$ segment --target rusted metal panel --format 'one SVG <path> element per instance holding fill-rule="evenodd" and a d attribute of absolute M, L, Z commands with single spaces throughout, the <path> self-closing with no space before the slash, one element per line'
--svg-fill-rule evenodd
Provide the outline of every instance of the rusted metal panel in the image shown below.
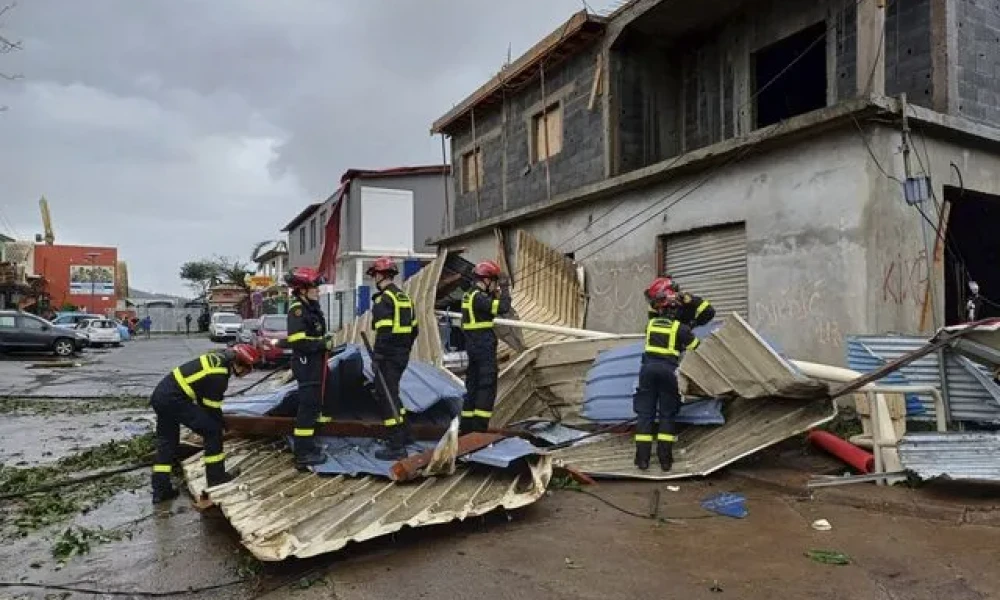
<path fill-rule="evenodd" d="M 552 462 L 548 456 L 540 456 L 521 469 L 470 469 L 461 465 L 451 477 L 427 478 L 411 484 L 401 484 L 377 477 L 324 477 L 295 470 L 291 454 L 283 441 L 237 440 L 227 444 L 227 466 L 238 468 L 242 471 L 234 482 L 214 488 L 207 494 L 241 536 L 241 543 L 261 561 L 279 561 L 292 557 L 305 558 L 339 550 L 351 541 L 360 542 L 393 533 L 407 526 L 418 527 L 466 519 L 500 509 L 514 510 L 533 503 L 543 496 L 552 474 Z M 205 489 L 204 468 L 198 454 L 182 464 L 190 493 L 197 499 Z"/>

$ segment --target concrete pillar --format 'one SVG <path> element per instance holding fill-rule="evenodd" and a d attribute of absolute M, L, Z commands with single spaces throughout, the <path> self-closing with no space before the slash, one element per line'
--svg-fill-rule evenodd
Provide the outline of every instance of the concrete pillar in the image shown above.
<path fill-rule="evenodd" d="M 884 49 L 885 39 L 885 0 L 861 0 L 857 7 L 857 90 L 859 95 L 885 95 L 885 53 Z"/>
<path fill-rule="evenodd" d="M 932 104 L 934 109 L 942 113 L 957 114 L 958 89 L 957 76 L 957 62 L 958 58 L 957 37 L 956 0 L 930 0 L 932 76 Z"/>

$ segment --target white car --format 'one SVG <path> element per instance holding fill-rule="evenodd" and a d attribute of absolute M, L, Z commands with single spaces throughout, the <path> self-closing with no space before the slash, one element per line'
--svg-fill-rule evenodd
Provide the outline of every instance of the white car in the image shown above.
<path fill-rule="evenodd" d="M 121 335 L 118 324 L 114 321 L 107 319 L 88 319 L 77 324 L 77 330 L 86 336 L 90 346 L 99 347 L 106 345 L 120 346 L 122 341 Z"/>
<path fill-rule="evenodd" d="M 243 319 L 238 315 L 234 313 L 216 312 L 211 317 L 209 328 L 210 338 L 213 342 L 218 342 L 236 338 L 242 327 Z"/>

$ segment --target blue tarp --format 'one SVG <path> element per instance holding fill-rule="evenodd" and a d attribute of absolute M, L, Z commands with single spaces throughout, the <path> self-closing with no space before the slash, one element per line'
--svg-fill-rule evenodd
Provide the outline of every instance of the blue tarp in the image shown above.
<path fill-rule="evenodd" d="M 526 440 L 516 437 L 502 439 L 485 448 L 470 454 L 462 458 L 463 461 L 481 464 L 498 468 L 508 468 L 513 461 L 529 456 L 539 454 L 540 450 Z"/>
<path fill-rule="evenodd" d="M 375 401 L 369 392 L 373 377 L 369 357 L 360 347 L 348 344 L 345 351 L 330 359 L 326 389 L 326 400 L 333 408 L 331 417 L 343 419 L 379 419 Z M 415 415 L 415 421 L 447 424 L 460 410 L 464 388 L 439 368 L 426 363 L 411 361 L 403 375 L 400 385 L 400 398 L 407 411 Z M 294 414 L 294 406 L 297 402 L 297 382 L 291 382 L 271 392 L 234 397 L 226 400 L 223 410 L 225 414 L 252 416 Z"/>
<path fill-rule="evenodd" d="M 637 385 L 644 342 L 638 342 L 599 353 L 592 368 L 587 373 L 581 417 L 597 422 L 622 422 L 636 417 L 633 408 L 633 394 Z M 725 421 L 721 411 L 722 403 L 715 398 L 683 404 L 678 417 L 678 422 L 694 425 L 723 425 Z M 695 333 L 701 337 L 707 334 L 702 327 Z"/>

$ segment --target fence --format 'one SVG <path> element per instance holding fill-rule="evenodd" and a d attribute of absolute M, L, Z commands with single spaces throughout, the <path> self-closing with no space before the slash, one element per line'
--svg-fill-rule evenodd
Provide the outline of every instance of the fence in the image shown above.
<path fill-rule="evenodd" d="M 198 332 L 198 318 L 202 311 L 200 308 L 156 307 L 137 307 L 137 318 L 142 319 L 148 315 L 151 320 L 151 333 L 166 333 L 185 332 L 185 315 L 191 315 L 191 332 Z"/>

